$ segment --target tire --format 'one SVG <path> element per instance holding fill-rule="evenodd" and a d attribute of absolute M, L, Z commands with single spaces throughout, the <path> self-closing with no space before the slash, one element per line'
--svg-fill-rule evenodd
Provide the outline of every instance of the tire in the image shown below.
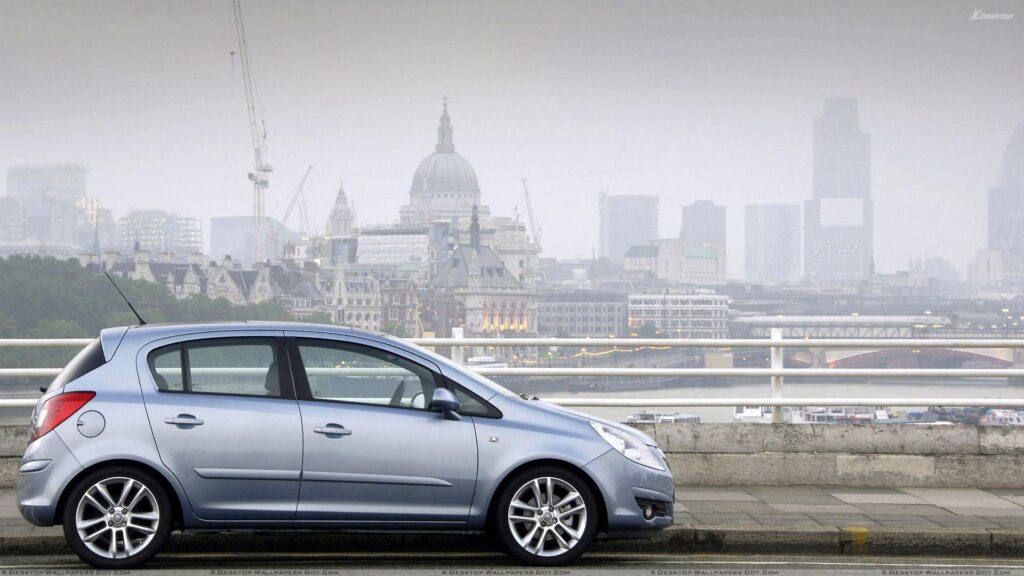
<path fill-rule="evenodd" d="M 173 513 L 169 497 L 161 484 L 150 474 L 130 467 L 113 466 L 94 471 L 82 478 L 73 486 L 65 504 L 62 516 L 63 530 L 69 546 L 76 555 L 91 566 L 102 569 L 131 569 L 144 564 L 160 551 L 169 536 Z"/>
<path fill-rule="evenodd" d="M 529 469 L 515 475 L 499 493 L 491 528 L 503 551 L 520 562 L 535 566 L 560 566 L 574 561 L 588 549 L 596 536 L 600 519 L 596 497 L 589 485 L 579 474 L 563 468 L 546 466 Z M 553 497 L 549 498 L 549 481 Z M 537 506 L 538 496 L 541 505 Z"/>

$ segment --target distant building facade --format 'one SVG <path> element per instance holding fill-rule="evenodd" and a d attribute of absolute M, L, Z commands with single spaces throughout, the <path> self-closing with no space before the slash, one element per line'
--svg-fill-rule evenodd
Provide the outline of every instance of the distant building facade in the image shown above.
<path fill-rule="evenodd" d="M 708 290 L 700 290 L 689 292 L 675 292 L 666 290 L 660 293 L 642 294 L 629 294 L 628 299 L 628 321 L 630 330 L 634 333 L 651 329 L 659 331 L 664 335 L 677 338 L 727 338 L 729 331 L 728 319 L 729 299 L 727 295 L 720 295 Z"/>
<path fill-rule="evenodd" d="M 393 278 L 382 281 L 380 285 L 382 314 L 381 329 L 388 333 L 404 337 L 421 337 L 421 326 L 419 316 L 421 307 L 420 294 L 416 283 L 413 279 Z"/>
<path fill-rule="evenodd" d="M 813 196 L 804 205 L 804 243 L 805 275 L 809 280 L 822 282 L 843 281 L 853 282 L 865 279 L 871 271 L 873 260 L 873 212 L 871 196 L 871 157 L 870 136 L 862 131 L 858 123 L 858 101 L 852 97 L 825 100 L 824 114 L 814 120 L 813 141 Z"/>
<path fill-rule="evenodd" d="M 680 285 L 709 286 L 726 284 L 727 280 L 727 266 L 724 245 L 719 243 L 707 243 L 700 245 L 689 245 L 682 239 L 670 238 L 656 240 L 650 244 L 633 246 L 627 250 L 623 264 L 623 274 L 624 278 L 643 279 L 655 278 L 671 285 Z"/>
<path fill-rule="evenodd" d="M 200 222 L 195 218 L 179 216 L 163 210 L 151 209 L 147 210 L 133 210 L 118 220 L 118 228 L 121 248 L 126 250 L 130 247 L 158 254 L 172 253 L 184 256 L 203 252 L 203 234 Z"/>
<path fill-rule="evenodd" d="M 96 252 L 116 246 L 116 234 L 112 214 L 98 199 L 87 194 L 87 167 L 74 163 L 54 163 L 13 166 L 7 170 L 7 195 L 0 199 L 0 255 L 27 254 L 61 257 L 83 250 Z"/>
<path fill-rule="evenodd" d="M 727 242 L 726 213 L 726 206 L 716 205 L 713 201 L 705 200 L 700 200 L 682 208 L 682 216 L 681 237 L 689 246 L 702 246 L 708 244 L 718 244 L 725 246 Z"/>
<path fill-rule="evenodd" d="M 9 168 L 7 172 L 7 195 L 22 200 L 36 200 L 53 199 L 72 203 L 87 195 L 87 182 L 88 168 L 80 164 L 67 162 L 59 163 L 20 165 Z"/>
<path fill-rule="evenodd" d="M 244 264 L 252 264 L 255 253 L 254 248 L 254 222 L 251 216 L 210 217 L 210 255 L 215 259 L 220 259 L 230 255 L 234 261 Z M 264 224 L 263 253 L 267 259 L 278 260 L 284 256 L 287 243 L 301 241 L 302 234 L 287 229 L 276 219 L 267 217 Z"/>
<path fill-rule="evenodd" d="M 598 196 L 599 208 L 599 257 L 607 257 L 611 262 L 622 263 L 626 253 L 631 246 L 647 244 L 658 239 L 658 213 L 659 197 L 654 195 L 612 195 L 601 191 Z"/>
<path fill-rule="evenodd" d="M 451 327 L 463 327 L 467 336 L 507 336 L 536 334 L 537 326 L 536 294 L 529 290 L 507 268 L 494 250 L 480 242 L 479 218 L 474 214 L 471 219 L 470 243 L 458 246 L 427 285 L 428 297 L 424 318 L 425 327 L 441 335 L 451 334 Z"/>
<path fill-rule="evenodd" d="M 799 205 L 775 204 L 746 205 L 745 212 L 745 278 L 750 281 L 773 283 L 783 283 L 797 280 L 800 276 L 800 236 L 801 228 Z"/>
<path fill-rule="evenodd" d="M 538 331 L 541 336 L 564 337 L 590 337 L 599 338 L 627 335 L 627 294 L 611 291 L 569 289 L 541 290 L 537 293 L 538 307 Z"/>

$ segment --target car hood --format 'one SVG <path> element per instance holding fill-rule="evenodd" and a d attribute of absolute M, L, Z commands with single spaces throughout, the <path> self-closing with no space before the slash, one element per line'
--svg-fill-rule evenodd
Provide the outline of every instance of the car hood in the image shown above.
<path fill-rule="evenodd" d="M 571 417 L 586 422 L 597 422 L 606 426 L 623 432 L 632 436 L 647 445 L 652 446 L 656 446 L 656 441 L 646 434 L 636 429 L 626 425 L 606 419 L 544 401 L 530 400 L 523 400 L 530 404 L 532 408 L 549 413 L 559 414 Z"/>

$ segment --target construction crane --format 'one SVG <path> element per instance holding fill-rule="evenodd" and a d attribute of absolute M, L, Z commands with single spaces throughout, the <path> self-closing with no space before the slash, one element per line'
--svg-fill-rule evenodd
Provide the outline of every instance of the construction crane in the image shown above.
<path fill-rule="evenodd" d="M 540 237 L 541 229 L 537 226 L 530 196 L 525 178 L 523 178 L 522 181 L 525 199 L 532 237 L 535 244 L 540 244 Z"/>
<path fill-rule="evenodd" d="M 233 4 L 239 53 L 245 90 L 250 134 L 253 152 L 253 170 L 247 175 L 253 186 L 254 250 L 254 262 L 262 262 L 264 258 L 265 195 L 269 184 L 269 174 L 273 170 L 267 159 L 267 149 L 266 128 L 260 108 L 249 59 L 241 6 L 241 0 L 234 0 Z"/>
<path fill-rule="evenodd" d="M 300 219 L 301 230 L 304 235 L 309 236 L 311 232 L 310 227 L 304 190 L 305 185 L 310 174 L 313 169 L 313 165 L 309 165 L 299 182 L 287 206 L 281 221 L 281 228 L 285 227 L 295 207 L 298 206 Z"/>

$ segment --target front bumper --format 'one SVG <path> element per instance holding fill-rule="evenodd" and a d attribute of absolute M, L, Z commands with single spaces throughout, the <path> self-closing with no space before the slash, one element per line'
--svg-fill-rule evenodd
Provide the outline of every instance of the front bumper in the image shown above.
<path fill-rule="evenodd" d="M 615 538 L 642 537 L 652 532 L 669 527 L 673 522 L 674 482 L 668 463 L 664 462 L 665 470 L 660 471 L 637 464 L 615 450 L 611 450 L 586 465 L 586 470 L 598 485 L 604 498 L 607 515 L 607 536 Z M 655 504 L 656 514 L 650 518 L 645 518 L 641 503 Z"/>
<path fill-rule="evenodd" d="M 75 477 L 83 469 L 56 433 L 50 432 L 29 445 L 20 462 L 18 478 L 18 508 L 23 517 L 29 522 L 38 526 L 51 526 L 60 521 L 56 516 L 56 509 L 61 494 L 68 481 Z"/>

